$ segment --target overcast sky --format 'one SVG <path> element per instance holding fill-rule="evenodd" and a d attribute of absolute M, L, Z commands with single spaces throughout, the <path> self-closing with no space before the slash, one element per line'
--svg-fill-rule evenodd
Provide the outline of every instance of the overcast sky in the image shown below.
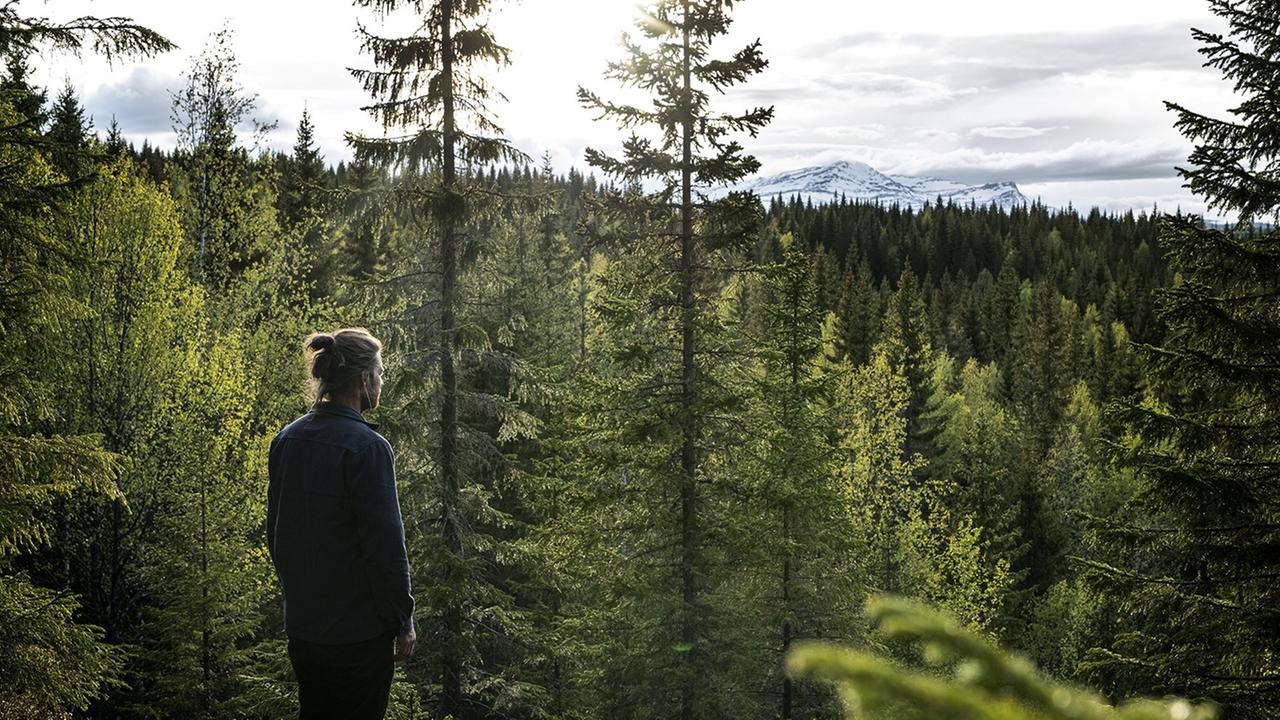
<path fill-rule="evenodd" d="M 1163 208 L 1201 211 L 1202 204 L 1181 187 L 1174 170 L 1191 148 L 1176 132 L 1162 99 L 1218 115 L 1233 103 L 1229 86 L 1213 71 L 1202 68 L 1189 28 L 1220 29 L 1204 0 L 1076 0 L 1052 3 L 1023 0 L 748 0 L 735 7 L 733 32 L 718 45 L 723 55 L 758 37 L 770 68 L 724 98 L 722 108 L 775 105 L 775 122 L 747 145 L 770 173 L 842 159 L 863 161 L 887 173 L 933 175 L 968 182 L 1016 181 L 1024 193 L 1053 205 L 1099 206 L 1109 210 Z M 54 91 L 69 80 L 101 129 L 114 115 L 128 138 L 171 147 L 170 92 L 180 87 L 180 74 L 224 22 L 234 31 L 243 87 L 258 96 L 256 117 L 279 124 L 269 143 L 280 148 L 290 147 L 303 106 L 309 107 L 325 157 L 331 162 L 350 157 L 341 137 L 348 130 L 373 131 L 372 123 L 358 108 L 369 100 L 345 68 L 370 66 L 354 35 L 357 19 L 377 27 L 378 19 L 339 0 L 222 0 L 216 3 L 175 3 L 150 0 L 22 0 L 22 12 L 65 20 L 82 14 L 128 16 L 174 40 L 179 49 L 148 62 L 107 65 L 99 59 L 50 56 L 40 62 L 39 75 Z M 608 97 L 618 93 L 602 75 L 606 62 L 619 56 L 617 41 L 636 13 L 629 0 L 525 0 L 503 6 L 490 23 L 495 35 L 512 49 L 514 65 L 492 76 L 509 101 L 494 108 L 510 139 L 533 158 L 549 151 L 557 168 L 583 167 L 583 147 L 616 148 L 619 134 L 576 105 L 575 88 L 582 84 Z M 406 29 L 407 17 L 392 17 L 392 31 Z"/>

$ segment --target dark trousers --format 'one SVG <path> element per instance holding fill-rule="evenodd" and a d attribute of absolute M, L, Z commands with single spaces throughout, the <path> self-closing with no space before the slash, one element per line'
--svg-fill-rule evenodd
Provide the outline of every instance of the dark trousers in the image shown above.
<path fill-rule="evenodd" d="M 386 712 L 393 673 L 394 635 L 383 635 L 371 640 L 350 644 L 334 645 L 318 644 L 289 637 L 288 652 L 299 686 L 300 720 L 382 720 Z"/>

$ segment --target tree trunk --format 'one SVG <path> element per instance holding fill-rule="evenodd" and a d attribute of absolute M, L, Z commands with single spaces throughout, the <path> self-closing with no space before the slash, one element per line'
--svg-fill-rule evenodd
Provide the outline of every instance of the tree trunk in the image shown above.
<path fill-rule="evenodd" d="M 782 584 L 783 608 L 782 641 L 782 654 L 784 661 L 789 651 L 792 639 L 791 612 L 791 587 L 792 565 L 791 551 L 792 531 L 792 516 L 791 506 L 788 502 L 783 509 L 784 541 L 785 552 L 783 565 Z M 789 720 L 792 716 L 792 684 L 790 678 L 784 675 L 783 682 L 781 704 L 781 720 Z"/>
<path fill-rule="evenodd" d="M 681 547 L 680 570 L 683 602 L 682 643 L 687 648 L 681 700 L 680 716 L 682 720 L 692 720 L 696 672 L 690 664 L 702 651 L 697 642 L 698 629 L 696 620 L 695 605 L 700 590 L 697 573 L 697 555 L 698 503 L 696 479 L 698 460 L 696 409 L 697 394 L 696 389 L 693 236 L 692 173 L 692 152 L 693 120 L 692 116 L 689 11 L 687 0 L 683 9 L 683 102 L 687 111 L 682 128 L 680 269 L 682 354 L 681 412 L 682 420 L 681 478 Z"/>
<path fill-rule="evenodd" d="M 442 479 L 442 531 L 446 550 L 452 556 L 446 569 L 445 584 L 451 589 L 457 587 L 460 580 L 453 575 L 462 551 L 461 519 L 457 517 L 461 484 L 457 448 L 457 382 L 454 365 L 455 289 L 457 278 L 454 203 L 446 201 L 441 230 L 441 300 L 440 304 L 442 408 L 440 421 L 441 435 L 440 460 Z M 443 132 L 442 191 L 446 198 L 456 189 L 453 77 L 452 18 L 453 0 L 442 0 L 440 37 L 442 64 L 441 77 L 443 89 Z M 439 713 L 441 717 L 452 716 L 457 720 L 465 717 L 462 708 L 462 603 L 455 598 L 444 610 L 445 637 L 442 652 L 442 692 Z"/>

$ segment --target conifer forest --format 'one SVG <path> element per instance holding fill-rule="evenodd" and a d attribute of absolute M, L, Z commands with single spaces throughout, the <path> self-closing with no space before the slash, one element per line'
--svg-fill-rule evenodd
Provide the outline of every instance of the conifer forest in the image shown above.
<path fill-rule="evenodd" d="M 262 149 L 235 132 L 256 115 L 225 28 L 196 49 L 172 98 L 174 148 L 125 141 L 120 125 L 90 120 L 74 90 L 38 86 L 32 73 L 52 52 L 134 60 L 176 51 L 161 31 L 118 16 L 51 21 L 52 6 L 32 0 L 3 0 L 0 20 L 0 720 L 63 718 L 287 719 L 298 715 L 278 587 L 266 546 L 267 450 L 274 434 L 311 407 L 301 342 L 313 331 L 364 326 L 384 342 L 385 390 L 371 416 L 393 448 L 416 606 L 417 653 L 396 668 L 387 717 L 399 720 L 803 720 L 1275 720 L 1280 714 L 1280 4 L 1267 0 L 1206 0 L 1228 33 L 1193 30 L 1199 57 L 1241 100 L 1226 116 L 1206 115 L 1170 96 L 1168 121 L 1195 149 L 1177 171 L 1189 189 L 1232 222 L 1189 214 L 934 202 L 921 207 L 719 193 L 760 171 L 752 141 L 785 107 L 725 105 L 724 90 L 749 86 L 769 62 L 769 37 L 744 45 L 723 42 L 740 4 L 724 0 L 651 0 L 612 57 L 585 59 L 603 71 L 568 101 L 615 134 L 616 144 L 590 148 L 566 174 L 511 142 L 496 109 L 510 54 L 486 18 L 510 0 L 354 0 L 365 63 L 352 72 L 382 133 L 347 132 L 350 160 L 330 161 L 314 135 L 328 119 L 303 113 L 291 152 Z M 383 35 L 376 18 L 394 9 L 421 16 L 416 35 Z"/>

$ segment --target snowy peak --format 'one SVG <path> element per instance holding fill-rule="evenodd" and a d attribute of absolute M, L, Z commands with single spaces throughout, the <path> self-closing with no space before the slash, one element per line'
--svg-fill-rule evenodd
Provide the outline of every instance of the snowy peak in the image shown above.
<path fill-rule="evenodd" d="M 802 194 L 829 194 L 834 199 L 842 192 L 848 194 L 850 189 L 856 189 L 859 196 L 871 199 L 881 199 L 889 201 L 911 192 L 908 188 L 892 178 L 879 172 L 865 163 L 842 161 L 832 165 L 809 167 L 755 180 L 749 183 L 742 189 L 750 189 L 763 198 L 767 196 Z"/>
<path fill-rule="evenodd" d="M 1029 202 L 1013 182 L 996 182 L 978 185 L 971 185 L 935 177 L 889 176 L 864 163 L 853 161 L 841 161 L 828 165 L 807 167 L 750 180 L 726 190 L 750 190 L 765 201 L 778 197 L 785 200 L 795 196 L 816 204 L 836 202 L 843 196 L 846 200 L 919 208 L 932 203 L 938 198 L 961 205 L 975 204 L 985 206 L 994 203 L 1005 209 Z"/>

